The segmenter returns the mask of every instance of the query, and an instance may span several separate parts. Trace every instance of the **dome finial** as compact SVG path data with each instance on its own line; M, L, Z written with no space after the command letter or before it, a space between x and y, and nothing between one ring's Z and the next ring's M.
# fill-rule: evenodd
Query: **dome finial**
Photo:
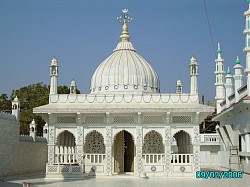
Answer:
M128 23L129 23L133 20L132 19L129 13L128 14L128 9L123 9L122 11L123 13L124 14L117 17L117 21L119 21L119 23L123 22L122 31L120 37L121 41L129 41L130 37L128 30L127 22Z
M240 64L240 61L238 55L237 58L235 62L235 64Z
M218 48L217 53L222 53L222 51L220 47L220 43L218 43Z
M222 59L221 57L222 49L221 51L220 43L218 43L217 56L217 60Z

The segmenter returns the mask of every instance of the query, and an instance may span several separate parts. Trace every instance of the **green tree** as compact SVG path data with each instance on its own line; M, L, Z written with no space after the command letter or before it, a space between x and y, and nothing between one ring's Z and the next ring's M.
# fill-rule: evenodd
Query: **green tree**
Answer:
M33 112L33 108L39 106L48 104L49 100L48 99L49 95L49 91L48 86L42 83L38 83L23 87L17 90L13 90L11 95L12 101L16 94L20 102L20 133L24 134L28 134L29 132L29 125L33 118L36 121L37 125L37 135L42 135L42 128L45 123L43 119L39 116L36 116Z
M11 110L11 101L15 98L13 97L17 96L20 102L20 133L24 134L28 134L29 132L29 126L30 122L34 119L36 121L37 125L37 135L41 136L45 122L41 117L34 114L33 113L33 108L40 106L45 105L49 103L49 86L41 82L39 83L38 83L22 87L20 89L12 91L11 97L8 101L8 99L7 95L2 94L0 97L0 102L1 102L1 97L6 107L5 108L9 105ZM69 87L65 86L58 86L58 94L69 94L70 91ZM77 88L76 92L80 94L80 92ZM1 103L0 104L2 107Z
M64 85L65 86L58 86L58 94L69 94L70 92L70 88L69 87ZM77 88L76 90L76 93L79 94L80 94L80 92Z
M4 94L0 95L0 111L5 112L11 112L11 103L10 98L9 100L7 94L3 93Z

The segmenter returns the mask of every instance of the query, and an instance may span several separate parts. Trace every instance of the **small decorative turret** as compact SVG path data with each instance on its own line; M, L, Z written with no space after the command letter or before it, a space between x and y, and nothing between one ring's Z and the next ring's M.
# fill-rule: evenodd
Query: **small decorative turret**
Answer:
M215 84L216 88L216 97L215 97L217 113L219 113L221 112L221 108L220 103L225 99L225 95L224 78L224 73L225 73L223 64L224 60L221 56L222 51L220 47L220 45L218 42L218 48L217 53L218 55L216 61L215 59L216 65L216 72L215 70L216 80Z
M176 83L176 93L178 94L182 94L183 92L182 91L183 87L182 83L180 79L178 79Z
M37 126L37 123L36 125L34 118L30 124L30 136L33 137L33 141L36 141L36 134L37 128L36 130Z
M199 64L197 62L196 57L195 59L194 54L190 60L189 69L190 67L190 93L193 94L198 94L198 68Z
M233 86L233 75L232 77L231 72L228 66L228 69L226 73L225 79L226 79L225 87L226 91L226 104L228 108L229 106L229 101L228 97L232 95L234 93Z
M58 66L59 68L57 61L58 60L54 57L51 61L50 68L50 75L51 79L50 90L50 94L57 94L58 78Z
M76 81L74 79L71 81L70 90L70 94L76 94Z
M20 103L18 97L16 96L12 102L12 116L13 114L16 118L16 121L19 121L20 117Z
M236 102L240 101L239 100L239 96L238 89L242 87L243 85L243 76L242 74L243 68L240 63L239 57L237 55L237 58L235 62L234 71L235 69L235 75L233 76L235 80L235 94Z

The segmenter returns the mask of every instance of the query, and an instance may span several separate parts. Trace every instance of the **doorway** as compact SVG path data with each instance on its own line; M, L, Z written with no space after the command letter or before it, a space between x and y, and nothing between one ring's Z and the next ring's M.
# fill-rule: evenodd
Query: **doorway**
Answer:
M114 172L122 173L127 172L134 172L134 152L135 147L134 146L134 142L131 134L128 132L124 130L117 134L114 143Z

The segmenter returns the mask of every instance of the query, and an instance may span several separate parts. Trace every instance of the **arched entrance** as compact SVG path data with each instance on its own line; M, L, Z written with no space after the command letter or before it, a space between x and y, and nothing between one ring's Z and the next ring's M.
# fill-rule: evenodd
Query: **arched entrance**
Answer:
M189 154L193 152L193 149L190 135L186 132L182 130L180 131L174 135L175 141L176 139L177 148L178 152L176 153L181 154Z
M113 146L114 166L114 172L122 173L127 172L134 172L134 162L135 148L133 139L131 134L128 132L124 130L123 130L116 135Z
M55 147L55 163L58 164L72 164L77 163L76 154L76 147L75 139L74 135L70 132L66 130L62 132L57 136L57 139Z

